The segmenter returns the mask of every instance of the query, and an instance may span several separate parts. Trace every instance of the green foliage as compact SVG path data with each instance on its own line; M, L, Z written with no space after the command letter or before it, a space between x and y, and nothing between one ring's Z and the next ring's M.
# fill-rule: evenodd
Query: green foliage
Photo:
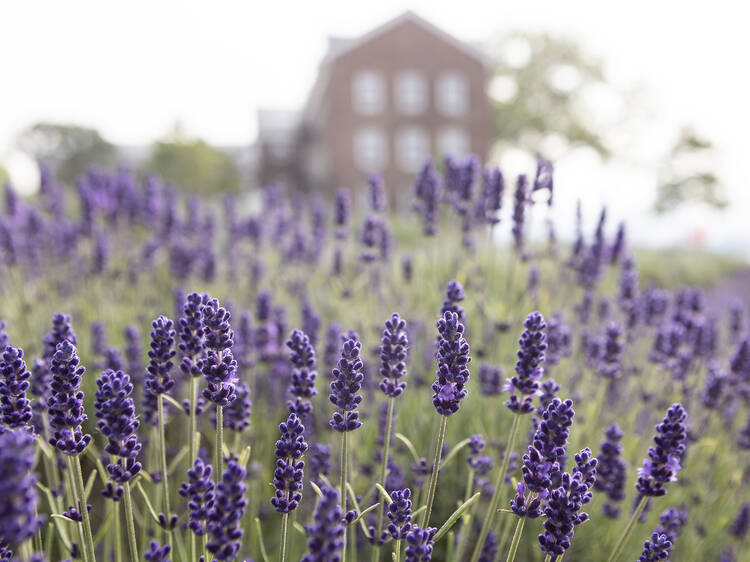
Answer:
M111 167L117 163L117 150L115 146L102 137L98 131L94 129L75 125L40 122L30 127L21 134L18 140L19 147L39 161L49 165L58 179L69 185L74 183L77 177L92 165Z
M10 180L10 177L6 169L1 165L0 166L0 185L3 185Z
M500 37L491 48L495 63L495 75L500 78L511 88L515 87L515 94L494 102L494 126L496 138L506 144L523 148L533 153L540 153L542 140L547 136L553 134L561 135L571 147L582 146L591 147L603 157L609 156L609 149L601 131L595 130L588 120L583 101L587 88L604 84L604 74L601 62L587 53L574 41L555 37L545 34L528 34L515 32ZM528 51L528 59L510 65L508 59L520 51Z
M150 157L142 167L142 171L156 173L166 180L173 182L185 192L205 195L224 191L237 192L240 186L240 178L238 170L232 160L227 154L199 139L187 139L178 129L168 138L154 143Z
M713 150L712 142L686 127L681 132L675 143L663 161L654 209L658 213L665 213L673 210L685 202L699 202L718 209L724 209L729 203L723 196L721 182L715 173L710 170L710 157Z

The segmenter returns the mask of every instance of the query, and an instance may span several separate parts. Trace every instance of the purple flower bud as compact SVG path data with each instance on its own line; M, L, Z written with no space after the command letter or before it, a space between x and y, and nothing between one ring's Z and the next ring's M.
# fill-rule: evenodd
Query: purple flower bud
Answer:
M161 547L157 541L151 541L148 550L144 553L144 557L147 562L170 562L171 559L168 557L171 551L171 547L168 543Z
M405 539L411 527L412 515L411 489L407 488L400 490L396 490L390 493L392 501L387 507L386 514L389 520L386 531L383 532L383 540L389 536L395 540Z
M279 425L279 429L282 435L281 439L276 442L275 455L277 459L273 482L276 489L275 496L270 501L278 513L288 513L295 510L302 498L302 487L304 463L301 458L308 448L303 436L305 428L294 413L290 413L286 422Z
M508 380L508 387L510 391L510 398L505 404L511 411L522 414L529 413L534 410L532 399L538 393L540 380L544 372L543 364L545 360L546 338L544 331L547 326L542 315L538 312L530 313L524 323L525 329L522 333L519 342L518 359L515 366L516 375ZM516 390L524 396L520 401L516 394Z
M466 295L461 284L457 280L453 280L448 283L445 294L445 298L442 304L440 312L442 317L448 311L458 314L459 320L463 322L465 319L464 310L458 303L464 300Z
M620 441L623 435L616 423L612 424L605 433L606 438L601 444L601 452L599 456L599 463L596 481L594 485L594 490L605 492L610 502L620 502L625 498L624 490L626 471L626 464L622 458L623 452L623 447ZM618 518L620 513L620 507L612 503L604 503L603 512L609 518Z
M407 545L404 552L405 555L404 562L429 562L432 558L434 542L434 537L437 531L437 528L431 528L423 529L413 523L406 536Z
M658 532L654 532L649 540L644 543L644 549L637 562L656 562L660 560L667 560L672 549L672 543L669 539L666 534L659 534Z
M487 363L482 363L479 370L480 390L481 394L488 396L496 396L501 394L503 390L504 380L502 368L499 366L491 365Z

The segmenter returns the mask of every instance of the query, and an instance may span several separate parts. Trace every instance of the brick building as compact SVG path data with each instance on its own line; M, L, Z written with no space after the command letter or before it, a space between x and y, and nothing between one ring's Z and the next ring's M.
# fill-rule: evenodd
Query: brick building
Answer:
M408 11L356 39L330 39L328 51L320 65L316 80L301 113L259 110L259 180L262 184L278 179L306 190L333 191L342 185L357 189L365 184L368 173L379 172L383 177L392 199L400 206L407 205L409 191L419 167L428 155L439 158L448 153L458 155L474 153L484 158L489 150L491 135L490 107L486 92L488 69L483 54Z

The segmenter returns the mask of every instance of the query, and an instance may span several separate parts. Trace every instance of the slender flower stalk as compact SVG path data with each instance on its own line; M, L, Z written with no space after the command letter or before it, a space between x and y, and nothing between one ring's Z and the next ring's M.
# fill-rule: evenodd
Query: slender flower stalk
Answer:
M481 548L493 524L497 509L504 489L503 485L520 424L521 416L535 411L532 398L539 393L539 382L544 372L545 352L547 348L545 329L546 324L542 315L538 311L527 315L519 342L518 359L515 366L515 375L508 380L507 388L510 392L510 397L505 404L514 414L501 467L495 483L495 488L470 562L477 562L481 553ZM521 393L521 398L515 395L516 390Z
M341 355L336 367L332 371L331 393L329 397L330 401L339 408L342 412L335 411L329 423L333 430L342 433L341 462L341 506L342 512L346 512L346 501L348 458L348 433L362 426L357 409L363 398L357 394L360 390L364 379L363 364L360 356L361 344L356 337L349 337L344 341L341 351ZM346 559L346 546L342 550L342 561ZM344 535L344 543L346 543L346 535Z
M277 511L282 514L282 530L280 556L280 562L286 561L286 547L288 523L288 514L297 508L302 498L303 475L304 463L301 459L308 447L303 435L305 429L295 413L290 413L286 422L279 424L279 430L282 436L276 443L275 451L276 463L273 482L275 487L275 497L271 498L271 503Z
M147 394L156 397L156 403L158 426L159 450L163 496L164 513L159 516L161 527L166 531L171 531L177 523L177 516L171 516L168 477L168 467L166 457L166 447L164 401L163 395L171 390L174 386L174 380L171 375L174 364L172 360L176 353L175 348L175 333L173 321L164 316L160 316L152 322L150 348L148 352L149 362L147 367L145 384Z
M389 459L390 461L390 446L393 420L394 402L395 398L401 395L406 387L406 382L401 380L406 374L406 366L408 343L406 328L406 322L400 317L398 313L394 313L385 323L385 327L382 333L380 352L380 374L383 378L379 384L380 390L386 395L388 403L386 417L385 431L383 441L383 454L380 475L380 482L385 488ZM385 508L386 499L382 497L380 503L377 514L377 525L373 539L375 547L372 552L372 561L376 562L379 558L379 551L382 541L383 512Z
M639 475L636 487L641 496L639 503L631 518L609 557L609 562L617 562L637 522L651 497L664 496L667 492L665 486L668 482L677 480L676 476L681 467L680 460L686 450L687 434L685 422L687 418L687 414L681 404L677 403L670 407L662 423L656 426L655 445L648 450L648 458L644 460L644 466L638 470Z
M440 465L448 418L459 410L461 401L466 397L467 393L466 385L470 376L468 365L471 361L469 354L470 348L464 336L465 328L458 313L447 309L443 316L437 323L438 335L437 345L438 349L437 354L438 368L436 373L437 379L432 386L434 393L432 399L434 407L441 418L437 439L425 510L422 521L422 526L426 528L429 522L437 486Z

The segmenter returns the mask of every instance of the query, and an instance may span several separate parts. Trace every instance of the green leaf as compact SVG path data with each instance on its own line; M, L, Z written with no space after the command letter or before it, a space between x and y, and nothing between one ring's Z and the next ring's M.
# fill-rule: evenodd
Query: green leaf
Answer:
M395 437L404 443L412 455L415 463L418 463L420 459L419 455L417 453L416 449L409 439L404 435L400 433L396 432L394 435Z
M270 562L267 554L263 538L263 534L260 520L257 516L254 519L256 526L261 554L262 558L264 562Z
M140 482L136 482L136 488L138 489L142 496L149 512L153 519L158 525L159 519L157 514L152 505L147 495Z
M447 465L458 453L464 447L471 441L468 438L463 440L454 446L449 452L446 456L441 463L441 468Z
M435 542L439 541L452 527L469 507L478 500L482 493L478 492L467 500L459 507L454 512L437 532L434 538Z
M386 500L388 504L394 503L392 499L384 487L378 483L376 483L375 486L382 495Z
M51 514L51 517L54 519L68 522L69 523L76 524L78 523L74 520L66 516L59 514Z

